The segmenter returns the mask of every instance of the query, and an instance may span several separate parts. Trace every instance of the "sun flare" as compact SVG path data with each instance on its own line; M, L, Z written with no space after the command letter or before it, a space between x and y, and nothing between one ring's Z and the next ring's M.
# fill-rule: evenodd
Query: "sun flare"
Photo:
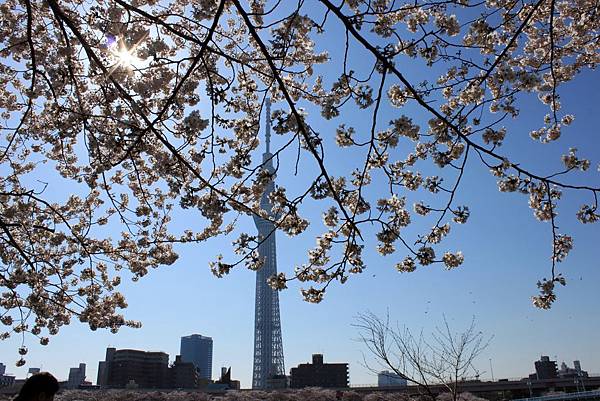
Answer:
M125 69L132 70L138 69L143 61L144 60L137 56L137 45L128 48L122 41L117 39L113 37L109 37L108 41L107 46L109 52L116 62L113 68L118 68L120 67Z
M137 64L142 61L135 53L135 49L128 49L123 46L114 52L115 57L117 58L119 66L131 69L135 69Z

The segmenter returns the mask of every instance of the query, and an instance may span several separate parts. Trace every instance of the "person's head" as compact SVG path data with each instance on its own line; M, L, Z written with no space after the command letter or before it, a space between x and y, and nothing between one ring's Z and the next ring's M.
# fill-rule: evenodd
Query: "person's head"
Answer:
M47 372L42 372L33 375L26 380L21 389L18 396L15 399L15 401L52 401L56 393L59 389L59 385L57 379L51 374Z

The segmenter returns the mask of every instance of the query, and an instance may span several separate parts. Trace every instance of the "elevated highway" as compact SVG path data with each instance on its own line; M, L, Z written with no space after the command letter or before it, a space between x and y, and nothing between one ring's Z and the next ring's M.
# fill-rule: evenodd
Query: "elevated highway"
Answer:
M595 390L591 391L586 391L580 392L559 394L555 394L538 397L525 398L513 400L514 401L571 401L582 400L591 401L600 400L600 390Z
M592 376L588 377L568 378L557 378L542 380L530 380L526 379L516 380L482 381L476 380L458 382L458 392L468 392L492 400L509 400L552 401L541 397L548 393L558 392L568 394L590 394L596 392L588 390L600 390L600 376ZM351 389L358 392L397 392L417 395L424 392L418 386L410 385L409 386L389 387L358 386ZM434 394L438 394L449 391L445 385L431 385L431 389ZM575 398L566 398L570 400Z

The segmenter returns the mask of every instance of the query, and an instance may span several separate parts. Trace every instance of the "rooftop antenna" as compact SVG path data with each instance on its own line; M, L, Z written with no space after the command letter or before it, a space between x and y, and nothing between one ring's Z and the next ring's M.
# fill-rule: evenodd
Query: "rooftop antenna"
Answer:
M266 98L266 113L265 117L266 125L266 132L265 136L266 140L266 153L270 153L270 144L271 134L270 130L271 120L270 122L271 116L271 100L270 98Z

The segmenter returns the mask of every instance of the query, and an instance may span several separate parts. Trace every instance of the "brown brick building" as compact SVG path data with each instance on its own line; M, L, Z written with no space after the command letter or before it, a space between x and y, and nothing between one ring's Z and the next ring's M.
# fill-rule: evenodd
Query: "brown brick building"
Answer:
M323 363L323 354L312 354L312 363L301 364L296 367L291 369L291 381L290 385L292 388L313 387L336 388L345 388L349 387L348 363Z

